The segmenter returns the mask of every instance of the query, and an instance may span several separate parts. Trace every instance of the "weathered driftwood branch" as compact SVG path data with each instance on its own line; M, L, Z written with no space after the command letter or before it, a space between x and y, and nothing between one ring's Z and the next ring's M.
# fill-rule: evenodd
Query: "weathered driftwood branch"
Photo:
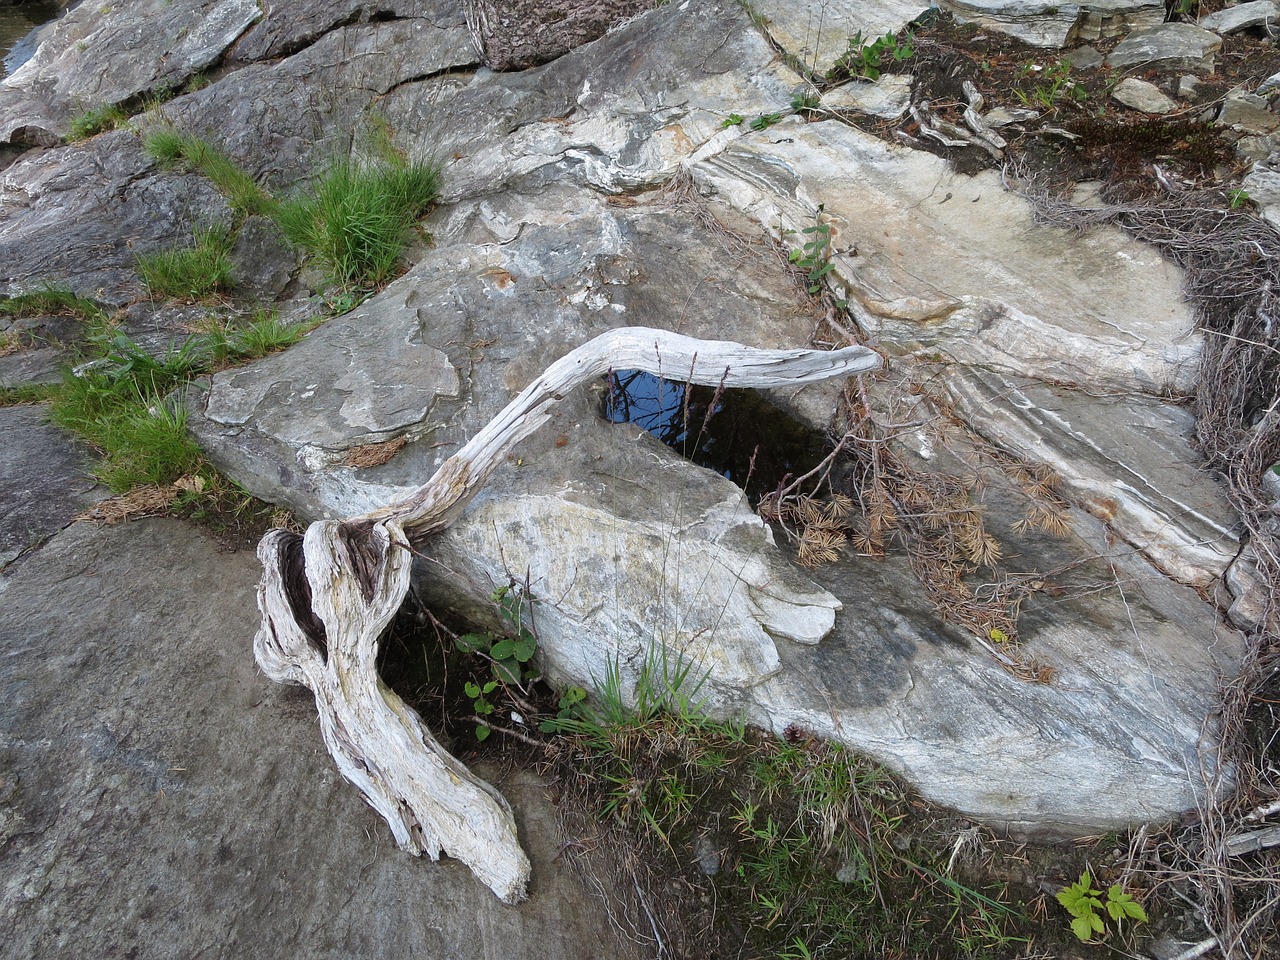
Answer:
M636 369L701 384L751 388L791 385L875 370L881 358L868 348L852 347L833 352L753 349L734 343L698 340L658 330L625 327L598 337L557 360L408 499L348 520L316 522L303 536L279 529L266 534L258 549L265 570L257 593L263 621L255 641L255 655L263 671L275 681L304 684L315 694L324 740L340 771L388 822L400 848L436 859L442 850L464 862L505 902L522 900L530 870L508 805L496 790L477 778L440 746L417 714L380 681L376 669L379 641L408 591L412 562L409 546L454 521L515 445L548 421L553 405L575 387L615 369Z

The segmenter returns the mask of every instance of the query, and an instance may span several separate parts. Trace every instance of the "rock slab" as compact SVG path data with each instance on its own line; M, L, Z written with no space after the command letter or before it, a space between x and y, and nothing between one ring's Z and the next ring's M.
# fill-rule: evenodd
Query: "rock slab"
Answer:
M567 960L636 955L613 937L607 917L557 856L554 814L536 777L519 773L499 783L516 810L524 844L536 863L531 899L519 908L502 906L460 863L419 861L396 850L386 828L337 775L314 732L314 705L308 692L273 685L254 670L249 647L258 621L253 597L260 564L250 552L226 554L209 534L173 519L154 519L111 528L75 525L0 577L0 686L0 916L6 957L305 957L326 960L355 957L557 958Z
M103 498L107 493L88 475L92 455L47 421L47 405L33 405L0 408L0 446L6 453L0 461L0 552L0 570L29 548L36 546L58 531L92 503Z

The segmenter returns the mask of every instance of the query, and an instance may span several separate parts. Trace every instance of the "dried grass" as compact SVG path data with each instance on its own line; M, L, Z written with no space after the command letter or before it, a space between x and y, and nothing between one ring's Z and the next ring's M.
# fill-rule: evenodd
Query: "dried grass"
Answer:
M165 514L183 492L176 484L164 486L150 485L137 487L125 494L99 502L75 517L73 521L87 521L111 525L134 519Z
M388 462L407 445L408 441L407 437L401 436L392 440L363 445L351 449L342 462L345 466L356 468L370 468L382 465Z

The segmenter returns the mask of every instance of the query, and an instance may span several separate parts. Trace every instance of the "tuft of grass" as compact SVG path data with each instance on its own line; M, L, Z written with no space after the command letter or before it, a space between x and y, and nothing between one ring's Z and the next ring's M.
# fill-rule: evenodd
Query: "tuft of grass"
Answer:
M0 300L0 314L16 317L45 316L53 315L78 317L90 323L102 322L106 315L96 303L65 288L49 286L41 289Z
M351 160L334 161L320 176L309 192L297 195L279 205L274 216L288 240L317 259L326 272L328 281L344 289L371 289L383 285L394 276L414 222L428 210L438 193L439 169L436 164L387 160L363 165Z
M428 211L438 195L440 167L432 162L410 162L395 150L385 129L376 127L373 145L377 159L363 164L349 159L335 161L320 174L312 188L278 204L244 170L203 139L160 125L143 136L144 149L160 163L183 166L210 179L240 216L262 214L273 217L288 241L315 258L325 270L327 281L358 301L359 295L384 285L396 273L414 223ZM197 298L206 294L175 293L165 295ZM157 265L167 273L168 263Z
M167 404L164 397L198 371L200 360L190 342L156 359L122 333L104 332L93 339L101 355L67 372L52 398L50 417L55 424L76 434L96 448L104 457L93 473L117 494L143 484L168 484L195 470L201 462L201 450L185 432L186 413Z
M176 130L170 127L160 126L150 130L143 136L143 146L147 153L159 162L168 165L181 164L210 180L228 200L234 210L241 215L270 214L274 209L273 201L251 176L223 153L202 139Z
M129 119L129 113L121 107L113 105L105 105L89 109L71 119L67 139L71 142L79 142L90 138L102 132L114 129Z
M88 338L90 358L64 373L61 385L0 390L0 404L51 401L50 420L92 445L104 458L92 472L117 494L145 485L166 486L193 474L205 478L193 487L189 481L177 501L180 505L224 494L204 463L200 448L186 431L186 412L171 396L196 375L236 362L258 358L296 342L316 324L285 325L273 311L259 310L242 328L231 324L209 329L156 357L126 335L103 322Z
M28 383L5 387L0 387L0 407L6 407L35 404L47 402L56 394L57 388L52 384Z
M194 301L201 300L229 287L232 282L232 266L230 256L233 244L230 232L219 226L196 227L193 233L193 243L190 247L163 251L138 257L137 268L153 297Z
M275 310L259 309L244 326L231 322L210 324L203 330L199 339L200 349L214 367L223 367L233 363L257 359L282 350L298 342L319 323L320 319L298 324L285 324Z
M912 818L919 802L881 767L793 726L782 739L707 717L701 710L700 678L682 661L650 655L625 707L619 665L612 665L580 718L556 722L568 735L558 744L553 765L562 787L566 826L577 822L589 838L588 870L623 871L622 886L638 891L629 921L665 942L672 955L732 955L789 957L1010 956L1029 942L1018 933L1027 919L996 888L977 889L956 878L945 855L924 848ZM671 900L666 890L685 889L689 895Z
M184 159L190 137L170 127L162 126L147 131L142 138L144 150L149 156L165 165L175 165Z

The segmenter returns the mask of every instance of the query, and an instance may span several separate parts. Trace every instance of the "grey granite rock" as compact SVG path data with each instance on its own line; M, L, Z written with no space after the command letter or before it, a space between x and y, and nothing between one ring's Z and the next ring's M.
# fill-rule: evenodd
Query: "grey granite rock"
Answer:
M1200 18L1198 25L1222 35L1226 35L1259 26L1269 30L1273 34L1280 26L1280 5L1273 0L1250 0L1215 11Z
M905 115L910 102L912 78L904 74L884 74L874 83L854 81L824 92L821 102L823 108L838 112L846 111L873 116L883 119L896 120Z
M1252 94L1243 89L1238 88L1229 92L1224 99L1217 118L1218 123L1246 135L1266 135L1280 130L1280 115L1273 111L1267 98L1256 94Z
M353 135L375 98L382 98L408 84L475 64L477 57L462 19L427 7L421 15L334 28L286 59L249 64L203 89L168 103L160 112L164 120L216 144L267 187L285 192L320 170L335 156L347 156L353 147ZM438 156L433 145L417 156ZM253 97L244 97L244 90L254 90ZM420 105L430 109L430 99Z
M0 460L0 552L0 568L5 567L25 551L53 536L88 506L107 495L88 473L93 459L90 452L72 441L70 437L47 422L47 405L0 407L0 446L6 453Z
M53 283L112 307L133 301L146 294L136 270L137 255L189 244L195 224L230 223L230 209L220 194L202 177L163 172L144 154L137 135L123 130L104 134L83 145L32 153L0 173L0 292L10 295L39 289Z
M1075 41L1092 41L1116 36L1162 23L1164 19L1164 6L1160 0L1085 0L1081 2L1059 3L1054 0L942 0L941 7L952 12L960 22L975 22L986 28L1009 34L1035 46L1061 48Z
M926 12L931 6L930 0L829 0L820 4L794 3L783 0L760 0L751 5L771 39L808 68L819 74L826 74L849 49L852 40L859 36L866 45L887 34L899 34L912 21Z
M1154 84L1132 77L1127 77L1119 82L1112 91L1112 97L1126 106L1144 113L1153 114L1166 114L1178 109L1179 104L1165 94Z
M0 913L6 957L129 956L145 960L194 956L344 958L499 957L569 960L640 955L617 937L603 907L586 891L559 852L554 812L536 776L486 769L514 806L522 840L535 865L531 898L519 907L501 905L460 863L419 861L397 850L386 828L337 774L319 744L310 694L270 683L255 670L249 646L257 624L254 591L260 567L252 552L228 553L210 534L174 519L153 519L111 528L77 524L0 575L0 687Z
M1185 428L1172 407L1151 399L1148 420L1108 440L1112 410L1086 418L1090 398L1046 393L1034 412L1008 384L980 382L981 397L958 408L1012 454L1070 469L1065 494L1097 514L1073 513L1071 538L1064 547L1019 541L1026 566L1078 570L1060 584L1068 599L1048 601L1027 621L1026 644L1068 679L1048 690L1011 679L957 629L940 622L904 561L851 560L808 576L794 570L730 482L688 464L641 432L601 422L589 390L565 397L550 427L526 441L455 525L429 540L421 590L441 606L481 622L492 616L489 593L510 576L528 577L547 602L538 619L548 672L563 682L590 684L611 657L621 658L626 684L653 644L691 658L711 671L707 691L715 708L779 731L794 722L868 752L908 776L926 795L1020 830L1064 832L1146 818L1196 801L1187 775L1214 692L1214 671L1230 664L1236 642L1194 591L1168 581L1129 546L1107 548L1103 523L1192 583L1219 576L1234 550L1222 495L1185 462ZM218 376L193 409L195 429L217 462L251 488L269 491L309 515L351 513L403 496L553 359L600 330L621 324L671 324L686 333L775 345L804 342L811 323L765 252L712 232L680 204L609 205L564 184L522 197L514 192L457 204L437 216L435 249L383 294L282 357ZM350 446L396 435L415 440L384 466L360 471L341 463ZM831 395L805 390L788 406L830 412ZM1041 433L1024 441L1000 418L1020 411ZM1098 592L1084 586L1108 570L1098 551L1125 572ZM809 627L839 602L831 635ZM1084 780L1066 756L1083 751L1092 759ZM1118 743L1115 729L1142 731Z
M1107 58L1107 66L1114 68L1145 66L1174 70L1191 70L1209 72L1213 70L1215 56L1223 43L1217 34L1198 26L1184 23L1162 23L1156 26L1135 32L1127 36L1118 44Z
M50 145L67 133L70 119L84 110L123 103L144 94L177 88L197 73L211 66L261 13L254 0L128 0L110 5L79 4L55 25L31 59L0 84L0 143L12 140Z

